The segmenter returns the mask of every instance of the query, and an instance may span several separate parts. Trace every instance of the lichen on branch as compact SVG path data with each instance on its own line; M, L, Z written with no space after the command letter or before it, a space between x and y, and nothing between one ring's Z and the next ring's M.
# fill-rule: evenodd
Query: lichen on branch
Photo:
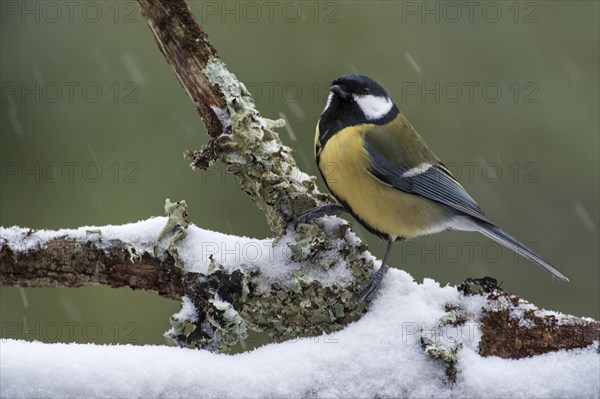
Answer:
M292 155L292 149L284 145L275 130L284 126L286 122L282 119L272 120L261 116L255 106L253 98L243 83L238 80L218 58L213 57L208 62L203 71L209 82L220 89L228 107L221 109L215 109L215 113L223 117L223 124L229 127L223 134L213 139L206 148L196 154L192 168L201 165L210 165L218 158L225 164L226 170L234 175L241 189L250 196L266 219L275 237L281 237L289 224L305 211L319 204L333 201L330 196L319 192L315 183L315 177L307 175L299 169ZM211 156L208 160L204 156Z

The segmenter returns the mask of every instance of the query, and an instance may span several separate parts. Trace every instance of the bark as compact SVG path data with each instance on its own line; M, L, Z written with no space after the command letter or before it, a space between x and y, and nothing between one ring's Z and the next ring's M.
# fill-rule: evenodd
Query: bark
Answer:
M589 319L562 315L558 316L552 312L545 312L535 307L529 308L530 304L514 295L494 292L488 295L488 301L495 305L490 310L486 310L481 320L482 338L479 344L479 351L482 356L494 356L517 359L564 349L585 348L600 339L600 322ZM516 309L518 316L513 315Z
M223 118L218 112L227 108L223 94L217 87L210 83L202 72L211 58L218 57L216 50L208 40L207 34L196 21L186 2L180 1L137 0L140 9L155 37L157 45L167 61L171 64L177 77L198 111L211 137L216 137L222 134L228 127L224 125Z
M116 288L124 287L148 291L170 299L180 300L183 295L182 270L174 266L174 260L171 256L162 260L146 252L132 258L125 243L115 244L112 249L106 250L98 247L91 243L81 243L69 238L64 237L51 240L42 248L27 252L14 251L9 245L3 244L0 250L0 286L42 287L79 287L93 285L105 285Z

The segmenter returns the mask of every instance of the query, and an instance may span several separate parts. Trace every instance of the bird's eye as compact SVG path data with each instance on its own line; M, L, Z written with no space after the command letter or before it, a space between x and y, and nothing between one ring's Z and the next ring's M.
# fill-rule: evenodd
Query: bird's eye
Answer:
M370 90L368 87L364 89L365 94L366 93L369 93L370 91Z

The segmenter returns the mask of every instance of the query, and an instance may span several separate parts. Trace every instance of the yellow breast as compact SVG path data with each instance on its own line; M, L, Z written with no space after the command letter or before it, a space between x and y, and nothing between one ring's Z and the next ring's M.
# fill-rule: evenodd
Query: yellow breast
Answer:
M329 188L337 198L346 203L351 209L352 213L360 219L369 228L393 237L409 238L442 230L445 217L444 207L422 197L406 193L385 184L369 173L370 158L363 144L363 137L366 131L377 127L373 125L362 125L345 128L337 133L327 141L324 147L320 149L318 166Z

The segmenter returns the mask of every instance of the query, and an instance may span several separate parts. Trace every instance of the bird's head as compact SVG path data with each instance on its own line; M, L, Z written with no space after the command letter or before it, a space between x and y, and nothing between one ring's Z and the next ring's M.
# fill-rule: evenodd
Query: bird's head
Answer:
M340 112L343 108L362 118L364 122L375 121L384 117L394 108L394 104L383 87L371 78L361 75L349 74L340 77L333 81L331 86L327 104L323 113L329 110Z
M333 81L330 90L326 105L321 115L319 126L320 136L323 143L335 133L346 127L369 123L370 124L385 124L391 121L398 115L399 111L382 86L374 80L364 75L348 74L340 77Z

